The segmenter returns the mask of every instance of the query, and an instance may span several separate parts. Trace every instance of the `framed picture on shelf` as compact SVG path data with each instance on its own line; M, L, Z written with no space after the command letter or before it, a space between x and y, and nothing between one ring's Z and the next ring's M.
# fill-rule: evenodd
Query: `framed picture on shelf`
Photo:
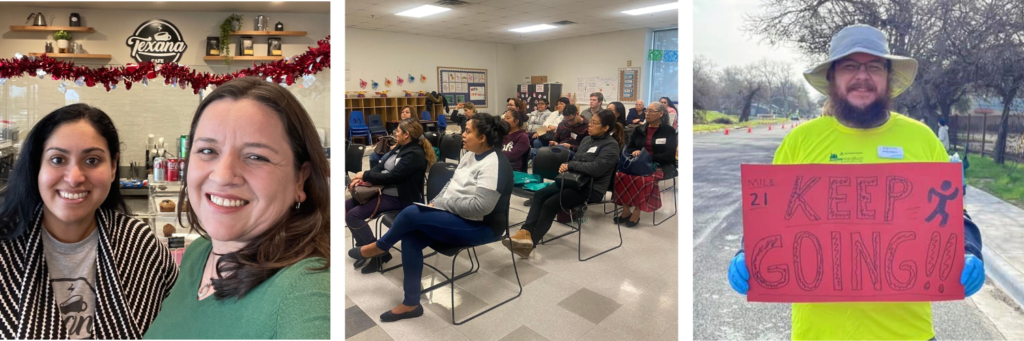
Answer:
M239 49L240 56L254 56L253 37L249 36L241 36L240 39Z
M207 40L206 56L220 56L220 51L219 49L220 45L220 37L208 37Z
M268 39L268 56L283 56L282 49L281 38L273 37Z

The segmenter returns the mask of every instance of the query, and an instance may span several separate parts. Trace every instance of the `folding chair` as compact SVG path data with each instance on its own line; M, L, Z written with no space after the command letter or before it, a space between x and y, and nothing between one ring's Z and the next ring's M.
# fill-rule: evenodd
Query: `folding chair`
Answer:
M436 197L452 177L457 166L456 164L437 162L430 168L426 178L426 194L423 202L428 203ZM380 214L376 227L377 236L381 236L383 231L382 226L390 228L400 211L388 211ZM378 269L379 273L385 273L403 266L400 264L391 267ZM436 252L423 256L426 258L435 255ZM392 247L400 252L402 251L397 247Z
M571 228L571 231L565 233L546 240L541 240L540 243L542 245L573 233L578 233L578 261L586 261L616 249L622 246L623 242L621 231L621 224L616 222L619 240L619 243L615 246L585 258L582 257L582 218L589 207L595 205L605 205L610 204L615 205L615 212L618 210L617 204L615 204L614 199L605 201L603 197L598 201L589 201L578 206L567 209L563 207L560 198L559 203L563 212L567 212L570 216L570 223L561 223ZM593 183L593 178L588 179L589 185L583 187L588 189ZM565 188L563 183L559 183L560 187L560 191L559 195L561 196L561 190ZM580 217L573 217L576 211L580 212ZM614 187L614 174L610 185ZM571 226L572 222L576 222L577 227Z

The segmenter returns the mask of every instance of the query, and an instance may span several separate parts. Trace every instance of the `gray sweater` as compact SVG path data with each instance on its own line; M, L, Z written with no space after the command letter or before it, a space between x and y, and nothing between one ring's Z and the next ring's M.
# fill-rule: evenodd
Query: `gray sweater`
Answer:
M500 197L499 189L499 173L511 169L510 167L500 167L500 159L496 153L497 149L492 149L482 154L466 153L461 159L459 165L450 181L433 200L434 206L458 215L467 220L483 221L484 217L493 211ZM504 178L512 175L507 173Z

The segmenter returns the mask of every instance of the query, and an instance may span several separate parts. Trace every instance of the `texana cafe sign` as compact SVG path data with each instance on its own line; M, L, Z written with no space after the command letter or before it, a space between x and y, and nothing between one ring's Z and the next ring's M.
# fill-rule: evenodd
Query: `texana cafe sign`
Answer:
M744 245L750 277L749 302L873 302L957 300L964 298L964 288L959 280L964 264L963 194L961 190L961 171L959 163L901 163L897 164L833 165L742 165Z
M126 41L126 45L131 49L131 57L138 62L152 62L158 64L173 62L178 63L187 46L181 33L173 23L162 19L152 19L142 23Z

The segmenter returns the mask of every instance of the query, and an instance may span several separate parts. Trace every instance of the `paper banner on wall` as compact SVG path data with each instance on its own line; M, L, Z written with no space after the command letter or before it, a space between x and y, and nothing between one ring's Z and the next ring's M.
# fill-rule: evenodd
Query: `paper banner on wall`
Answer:
M678 50L665 50L664 53L663 61L666 62L677 63L678 61Z
M470 100L473 101L480 100L484 100L485 98L485 87L479 86L474 86L469 88L470 96Z
M664 51L660 50L653 49L649 51L648 56L648 60L655 61L661 61L663 57L663 52Z
M392 81L388 78L386 76L385 81L385 86L389 88L391 87L392 83Z
M741 165L744 248L750 276L747 301L768 302L886 302L959 300L964 298L964 286L959 282L964 263L963 199L960 163L933 163L924 167L919 163L891 163L885 164L829 165Z
M421 81L421 82L426 83L427 81L427 77L424 75L422 73L420 77Z
M399 86L402 86L404 82L404 78L400 76L396 77L396 79Z
M378 89L379 84L378 83L377 81L371 80L372 89L374 90Z
M411 84L415 82L416 77L408 73L408 82Z
M365 89L368 84L367 82L362 79L359 80L359 85L361 89Z

